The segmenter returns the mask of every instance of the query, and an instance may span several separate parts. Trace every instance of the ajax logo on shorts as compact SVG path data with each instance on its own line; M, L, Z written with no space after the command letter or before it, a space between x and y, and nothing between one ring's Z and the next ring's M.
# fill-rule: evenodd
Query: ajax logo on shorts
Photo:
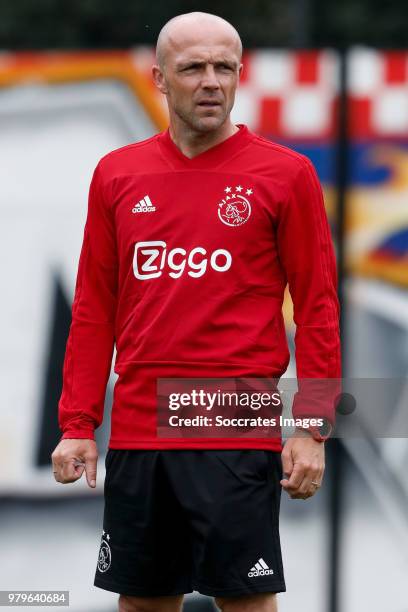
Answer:
M269 568L265 561L261 558L260 558L251 569L248 573L249 578L250 577L254 577L259 576L270 575L275 574L273 570Z
M215 250L210 254L202 247L196 247L188 252L184 249L179 247L168 250L166 242L162 241L148 241L144 242L136 242L135 247L133 261L133 269L135 277L141 280L156 278L167 272L169 276L176 279L181 277L184 273L187 266L187 274L194 278L203 277L209 265L215 272L225 272L231 267L232 259L230 252L224 249L219 249Z
M111 564L111 550L109 545L110 535L103 530L101 545L99 550L98 561L97 567L99 571L103 573L107 571Z
M224 189L225 195L218 205L218 215L220 220L225 224L233 227L237 227L245 223L249 218L251 214L251 205L247 196L253 195L253 190L250 188L244 189L240 184L234 188L228 186Z

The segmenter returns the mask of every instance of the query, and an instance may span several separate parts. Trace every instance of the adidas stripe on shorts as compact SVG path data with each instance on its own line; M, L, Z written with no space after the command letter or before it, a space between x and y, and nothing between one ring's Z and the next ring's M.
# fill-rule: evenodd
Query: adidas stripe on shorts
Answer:
M145 597L187 593L195 591L212 596L230 596L263 592L281 592L286 590L282 563L279 532L279 516L282 469L280 453L262 450L135 450L109 449L106 457L105 500L103 527L94 583L97 587L118 593Z

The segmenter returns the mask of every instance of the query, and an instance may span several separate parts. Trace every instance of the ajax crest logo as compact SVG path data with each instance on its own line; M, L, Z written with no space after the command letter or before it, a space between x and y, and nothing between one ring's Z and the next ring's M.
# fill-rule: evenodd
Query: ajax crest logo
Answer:
M111 550L109 545L110 535L104 531L103 532L102 539L99 551L97 567L99 571L103 573L107 571L111 564Z
M225 195L218 205L218 215L220 220L225 224L233 227L237 227L245 223L249 218L251 214L251 205L248 197L253 194L253 190L250 188L244 189L240 184L234 188L228 186L224 189Z

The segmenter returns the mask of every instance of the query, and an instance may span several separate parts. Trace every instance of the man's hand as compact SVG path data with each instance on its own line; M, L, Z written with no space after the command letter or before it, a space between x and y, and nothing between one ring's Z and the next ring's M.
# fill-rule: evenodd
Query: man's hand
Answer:
M282 451L282 462L283 472L287 477L280 481L282 486L288 493L292 499L306 499L314 495L321 484L325 467L325 452L324 443L316 441L309 433L297 431L295 436L287 440Z
M51 455L54 476L56 481L64 484L73 482L79 479L85 470L88 485L93 488L96 486L96 480L98 452L96 444L94 440L86 439L62 439Z

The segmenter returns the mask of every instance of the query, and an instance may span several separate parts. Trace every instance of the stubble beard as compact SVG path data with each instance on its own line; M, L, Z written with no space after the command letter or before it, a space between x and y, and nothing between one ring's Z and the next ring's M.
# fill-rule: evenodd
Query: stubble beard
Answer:
M229 114L224 107L222 113L216 115L204 117L200 117L193 111L189 112L179 107L174 107L174 112L179 118L184 123L193 131L201 133L207 133L218 130L225 122Z

